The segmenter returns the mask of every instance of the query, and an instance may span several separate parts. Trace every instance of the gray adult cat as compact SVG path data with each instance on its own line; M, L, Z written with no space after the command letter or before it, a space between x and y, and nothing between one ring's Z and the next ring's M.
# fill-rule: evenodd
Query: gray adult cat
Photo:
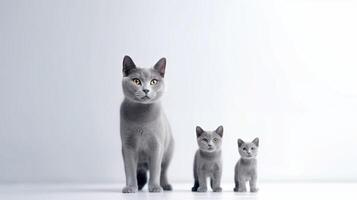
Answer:
M197 126L196 131L197 141L199 148L195 154L193 171L194 173L194 186L192 187L192 191L196 192L207 192L207 187L206 183L208 176L210 179L211 187L214 192L220 192L223 190L220 186L222 171L221 147L223 132L223 126L219 126L215 131L204 131L201 127Z
M240 139L238 139L238 145L239 153L241 156L235 167L235 186L234 191L237 192L245 192L247 191L246 186L246 182L249 181L250 188L250 192L257 192L258 190L257 185L256 187L257 177L257 162L256 157L258 152L259 142L259 138L255 138L252 142L248 143L247 143Z
M167 170L173 153L174 143L170 126L159 100L164 92L164 79L166 64L166 59L162 58L155 64L153 68L141 68L137 67L129 56L125 56L123 62L123 73L122 86L125 97L121 105L120 114L120 128L122 147L126 179L126 186L122 190L123 193L133 193L143 188L147 181L147 170L150 174L148 186L149 192L162 192L162 190L172 190L172 186L169 183L167 177Z

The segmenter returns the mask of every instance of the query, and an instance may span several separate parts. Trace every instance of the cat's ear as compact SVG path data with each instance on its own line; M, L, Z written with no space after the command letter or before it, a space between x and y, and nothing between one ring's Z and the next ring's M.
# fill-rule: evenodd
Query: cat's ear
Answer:
M218 127L215 131L220 137L223 137L223 126L222 125Z
M159 72L159 74L162 76L160 77L164 77L165 73L166 63L166 58L162 58L154 65L154 69Z
M239 138L237 142L238 144L239 149L245 142L241 139Z
M122 68L123 74L124 76L128 76L130 74L131 70L135 69L136 67L135 63L133 61L130 57L126 55L125 57L124 55L123 64L123 70Z
M259 144L259 138L258 137L256 138L251 142L254 143L258 148Z
M199 137L201 136L204 131L200 126L196 126L196 136Z

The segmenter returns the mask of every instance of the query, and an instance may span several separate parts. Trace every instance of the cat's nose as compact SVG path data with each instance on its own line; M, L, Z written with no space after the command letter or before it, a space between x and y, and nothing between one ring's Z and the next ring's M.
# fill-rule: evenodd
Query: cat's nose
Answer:
M149 91L148 89L143 89L143 91L146 95Z

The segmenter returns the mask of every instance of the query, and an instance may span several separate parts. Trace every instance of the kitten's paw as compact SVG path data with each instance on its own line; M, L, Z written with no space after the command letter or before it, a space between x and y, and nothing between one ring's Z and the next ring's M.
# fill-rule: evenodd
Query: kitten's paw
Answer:
M166 185L161 185L161 187L162 187L164 191L172 191L173 189L171 184L164 184Z
M149 192L162 192L163 190L163 188L159 185L154 184L150 185L149 183Z
M213 192L222 192L222 188L220 187L216 187L218 188L213 188Z
M197 192L207 192L207 187L203 187L201 186L197 188Z
M239 187L238 192L246 192L248 191L244 188L240 188Z
M257 188L250 188L250 192L254 192L252 193L258 192L259 189Z
M138 188L134 186L127 186L122 189L122 193L134 193L138 191Z
M195 187L195 186L191 188L192 193L193 192L197 192L198 187Z
M234 192L238 192L238 188L236 187L234 188L233 189Z

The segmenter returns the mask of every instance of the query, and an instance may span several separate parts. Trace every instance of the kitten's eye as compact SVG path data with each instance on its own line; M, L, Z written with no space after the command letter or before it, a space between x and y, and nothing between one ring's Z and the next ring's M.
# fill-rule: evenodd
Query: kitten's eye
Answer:
M154 79L153 78L150 82L150 85L154 85L157 84L158 80Z
M139 79L135 78L131 80L137 85L141 85L141 81Z
M219 140L216 138L214 138L213 141L216 142Z
M245 151L248 149L245 147L242 149Z
M202 141L207 142L208 142L208 139L204 138L203 137Z
M252 147L251 146L251 150L254 150L256 148Z

